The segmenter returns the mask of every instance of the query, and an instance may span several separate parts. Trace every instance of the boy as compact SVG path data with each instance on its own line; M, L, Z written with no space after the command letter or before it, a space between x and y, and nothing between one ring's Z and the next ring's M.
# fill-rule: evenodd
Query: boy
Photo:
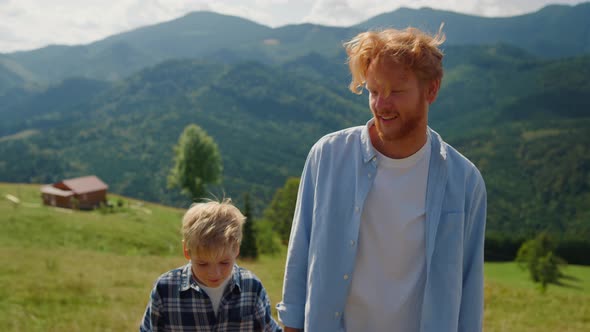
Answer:
M229 199L222 202L210 201L206 203L193 204L183 217L182 233L184 255L190 261L187 265L170 271L159 277L154 287L139 331L282 331L271 315L269 301L265 290L259 279L251 272L234 264L239 253L242 236L242 228L245 218Z

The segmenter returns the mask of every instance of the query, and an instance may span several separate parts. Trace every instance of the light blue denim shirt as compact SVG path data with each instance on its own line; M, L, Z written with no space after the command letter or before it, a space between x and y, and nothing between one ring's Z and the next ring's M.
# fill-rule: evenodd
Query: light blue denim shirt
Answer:
M370 141L368 126L359 126L332 133L322 138L312 147L303 170L292 227L287 258L282 302L277 305L278 317L287 327L304 328L306 332L344 331L343 315L355 261L362 210L377 170L376 153ZM421 319L421 332L470 331L481 331L483 311L483 255L486 214L486 192L484 182L479 172L471 162L442 140L438 134L429 128L432 150L427 181L425 234L426 244L426 280Z

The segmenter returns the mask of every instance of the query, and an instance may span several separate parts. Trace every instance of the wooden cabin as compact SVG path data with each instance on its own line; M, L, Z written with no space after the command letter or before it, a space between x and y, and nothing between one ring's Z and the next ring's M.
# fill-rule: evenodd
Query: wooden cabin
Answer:
M60 182L41 187L41 196L45 205L54 206L63 208L82 209L93 209L102 203L106 203L106 197L108 186L96 176L88 176L64 180Z

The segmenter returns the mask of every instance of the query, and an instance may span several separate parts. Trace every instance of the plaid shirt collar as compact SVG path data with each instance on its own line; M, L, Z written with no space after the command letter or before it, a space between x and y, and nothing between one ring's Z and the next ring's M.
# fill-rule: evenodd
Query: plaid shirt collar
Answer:
M179 290L181 292L187 291L191 288L199 292L204 292L193 277L192 270L192 265L190 262L182 268L181 277L181 284ZM241 277L238 266L235 263L232 270L232 275L227 287L226 292L230 292L234 291L234 288L237 288L236 291L241 292Z

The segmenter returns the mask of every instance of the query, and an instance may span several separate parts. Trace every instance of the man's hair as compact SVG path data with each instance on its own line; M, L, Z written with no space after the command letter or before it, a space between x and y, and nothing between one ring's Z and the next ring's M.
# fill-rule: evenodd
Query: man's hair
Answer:
M348 57L348 64L353 78L348 88L354 93L361 94L363 86L366 82L366 74L369 67L372 62L387 60L404 65L415 73L419 81L423 83L442 78L443 74L442 64L443 54L439 47L445 41L445 36L442 32L443 25L442 23L435 37L425 33L418 29L410 27L403 30L389 29L378 31L368 31L359 34L344 44Z
M203 203L196 203L191 206L185 214L182 221L182 234L185 245L191 255L195 253L201 257L218 257L227 253L233 252L237 252L240 246L242 238L242 226L246 219L242 213L232 204L231 199L225 199L220 202L214 201L210 201Z

